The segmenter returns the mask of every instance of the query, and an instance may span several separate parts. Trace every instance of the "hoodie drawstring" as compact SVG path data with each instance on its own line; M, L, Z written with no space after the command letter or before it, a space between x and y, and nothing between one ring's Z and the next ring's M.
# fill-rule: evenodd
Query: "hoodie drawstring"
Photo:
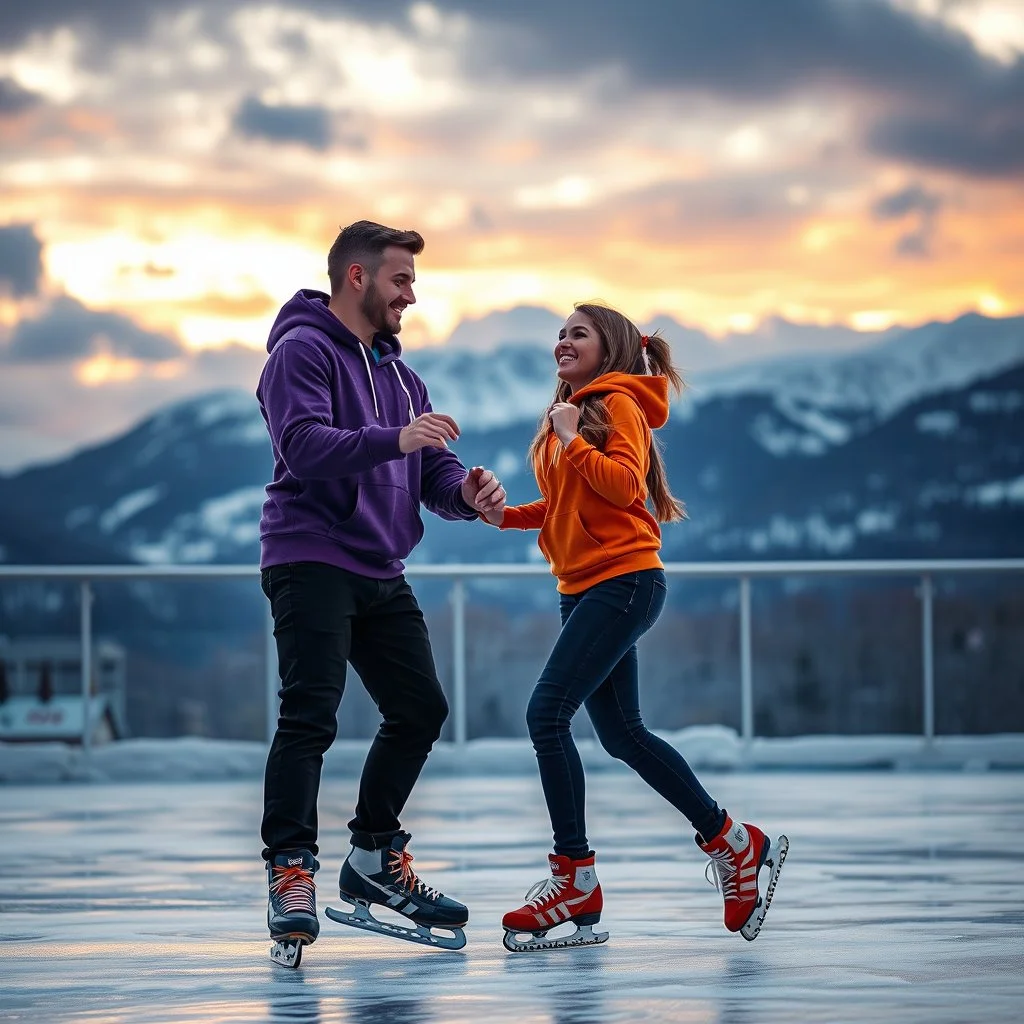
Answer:
M411 395L404 381L396 363L392 362L391 364L398 378L400 384L407 397L410 424L415 418L414 407L412 402Z
M357 346L362 354L374 403L375 417L379 420L379 409L371 371L368 358L366 354L366 346L361 343Z
M362 354L373 399L376 419L380 418L378 402L371 369L364 344L359 344L359 348ZM391 364L407 399L409 419L410 424L415 418L415 413L411 395L404 381L396 363L392 362Z

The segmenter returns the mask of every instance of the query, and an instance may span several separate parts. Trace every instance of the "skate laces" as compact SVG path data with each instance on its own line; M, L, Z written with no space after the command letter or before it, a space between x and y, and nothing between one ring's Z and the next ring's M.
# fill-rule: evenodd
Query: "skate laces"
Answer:
M548 900L558 896L569 880L567 875L552 875L535 883L527 892L525 896L527 906L537 909Z
M435 900L442 895L438 890L427 885L417 876L412 867L413 856L404 849L391 851L391 860L389 864L389 870L398 874L400 884L411 891L417 890L429 899Z
M274 866L273 877L269 889L272 897L279 901L284 914L301 913L316 914L315 901L315 886L312 873L301 867L282 867Z
M729 850L720 850L708 853L709 860L705 868L705 876L709 884L713 884L726 900L739 898L737 890L737 869Z

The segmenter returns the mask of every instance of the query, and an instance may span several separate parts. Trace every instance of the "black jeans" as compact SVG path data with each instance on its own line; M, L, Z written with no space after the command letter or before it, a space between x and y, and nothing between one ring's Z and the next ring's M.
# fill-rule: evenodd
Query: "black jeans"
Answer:
M271 604L282 684L280 716L266 766L262 834L265 858L282 850L307 849L316 855L318 831L317 802L324 754L337 734L337 713L345 686L347 663L351 663L383 718L369 750L361 776L355 816L349 824L355 845L368 849L384 847L401 827L398 819L449 711L437 677L424 618L413 593L404 577L378 581L321 563L295 563L262 570L261 585Z
M687 818L696 831L707 839L716 835L724 821L724 813L702 787L684 758L671 746L647 730L640 716L636 642L660 616L667 595L664 571L646 570L614 577L576 595L561 595L560 606L562 629L528 705L527 720L538 761L542 785L553 828L555 853L576 858L590 852L585 825L585 780L582 764L571 734L571 720L583 703L604 749L614 757L625 762Z

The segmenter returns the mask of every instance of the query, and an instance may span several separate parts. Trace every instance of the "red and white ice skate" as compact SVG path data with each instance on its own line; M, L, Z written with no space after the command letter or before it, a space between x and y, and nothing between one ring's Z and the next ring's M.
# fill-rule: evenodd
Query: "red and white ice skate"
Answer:
M551 876L538 882L526 893L526 905L504 915L502 923L505 930L503 944L511 952L531 951L607 942L608 932L594 932L593 926L599 922L603 905L603 896L596 872L594 855L575 861L566 856L551 854L549 860ZM566 922L574 923L577 930L566 935L546 938L550 929ZM527 939L518 939L521 934L531 936Z
M706 871L714 872L713 882L723 895L725 928L733 932L739 931L745 939L752 941L759 933L773 897L779 874L789 849L789 840L785 835L779 836L773 849L771 840L756 826L734 822L728 815L722 830L709 844L702 843L699 837L695 837L697 844L710 858ZM766 865L770 874L764 897L760 895L758 883L760 869Z

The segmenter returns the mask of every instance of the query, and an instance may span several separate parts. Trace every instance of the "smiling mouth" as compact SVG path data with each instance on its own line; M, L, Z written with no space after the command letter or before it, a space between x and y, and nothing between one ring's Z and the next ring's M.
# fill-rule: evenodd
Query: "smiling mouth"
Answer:
M577 361L577 357L569 353L563 353L558 359L558 366L565 366Z

